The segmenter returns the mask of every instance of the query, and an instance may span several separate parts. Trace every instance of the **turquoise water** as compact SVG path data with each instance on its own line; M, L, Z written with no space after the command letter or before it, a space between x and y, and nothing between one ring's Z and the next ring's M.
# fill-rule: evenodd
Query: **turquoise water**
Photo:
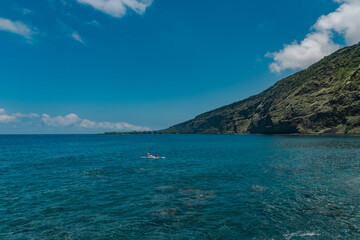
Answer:
M61 135L8 136L2 135L0 139L0 239L182 239L360 239L360 137L336 137L217 135ZM148 152L157 153L167 158L156 160L139 159Z

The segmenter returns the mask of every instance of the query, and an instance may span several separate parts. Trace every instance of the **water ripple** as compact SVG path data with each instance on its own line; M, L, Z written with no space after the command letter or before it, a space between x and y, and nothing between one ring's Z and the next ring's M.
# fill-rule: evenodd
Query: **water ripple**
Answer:
M360 141L359 137L268 136L166 135L153 136L143 135L113 136L91 135L36 136L0 136L0 239L14 240L33 239L253 239L360 239ZM138 158L148 151L157 152L168 158L154 161Z

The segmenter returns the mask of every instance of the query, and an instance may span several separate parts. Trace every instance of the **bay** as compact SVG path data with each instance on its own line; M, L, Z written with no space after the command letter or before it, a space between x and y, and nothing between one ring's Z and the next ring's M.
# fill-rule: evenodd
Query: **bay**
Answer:
M216 239L360 239L360 138L355 136L285 136L241 135L0 135L0 239ZM142 159L148 152L157 152L166 159Z

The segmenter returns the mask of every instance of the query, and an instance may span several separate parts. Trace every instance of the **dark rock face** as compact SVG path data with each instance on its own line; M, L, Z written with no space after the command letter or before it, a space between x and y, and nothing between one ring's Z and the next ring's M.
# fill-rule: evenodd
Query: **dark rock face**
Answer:
M279 81L273 86L261 93L244 100L228 105L200 115L191 120L157 132L158 133L181 133L186 134L196 133L203 134L207 133L218 134L247 133L278 134L307 133L342 134L347 133L356 134L360 133L360 43L356 45L342 49L323 59L307 69Z

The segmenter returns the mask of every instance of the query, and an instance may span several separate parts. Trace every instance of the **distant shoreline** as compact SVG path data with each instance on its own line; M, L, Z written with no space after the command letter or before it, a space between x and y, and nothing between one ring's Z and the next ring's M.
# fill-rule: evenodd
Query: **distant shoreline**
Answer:
M27 133L22 134L16 133L4 134L0 134L0 136L67 136L78 135L82 136L91 135L225 135L252 135L257 136L255 135L272 136L360 136L360 134L338 134L322 133L304 134L306 133L286 134L267 134L255 133L257 134L251 133L230 133L226 134L222 133L216 134L218 133L168 133L148 132L107 132L103 133L48 133L44 134L32 133L31 134Z
M154 131L149 131L151 132L106 132L102 134L105 135L258 135L279 136L360 136L360 134L353 134L351 133L347 134L341 133L337 134L331 133L302 133L282 134L269 134L255 133L257 134L251 133L200 133L166 133Z

